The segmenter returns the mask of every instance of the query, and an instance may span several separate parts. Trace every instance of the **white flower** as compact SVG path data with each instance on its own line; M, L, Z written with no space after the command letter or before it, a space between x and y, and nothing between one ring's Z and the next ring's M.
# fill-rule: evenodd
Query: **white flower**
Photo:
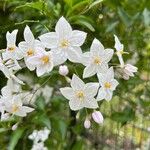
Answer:
M79 77L74 74L71 82L71 87L69 87L61 88L60 90L63 96L67 98L69 101L70 108L73 110L78 110L84 108L82 107L91 108L97 108L98 106L96 99L94 97L97 93L97 92L99 85L98 83L89 83L85 84Z
M43 130L39 130L38 132L38 130L34 130L32 134L31 135L30 134L28 138L31 140L33 140L34 143L37 143L41 141L43 142L47 140L50 133L50 130L45 127Z
M128 80L130 76L133 77L134 77L134 73L136 73L138 69L138 68L130 64L126 64L123 69L123 78L126 80Z
M92 117L95 122L99 124L103 123L103 119L104 120L102 115L100 111L95 111L92 113Z
M20 68L21 70L21 68L17 61L15 60L11 60L11 59L5 62L6 61L2 60L1 56L0 58L0 69L8 79L12 79L19 83L20 84L24 84L21 80L14 75L14 71L18 71Z
M22 52L22 54L24 57L25 63L28 69L32 71L33 70L35 69L35 66L31 64L29 63L31 62L27 62L27 59L31 57L32 56L33 56L37 53L37 49L41 48L45 48L44 47L40 41L35 39L33 34L30 29L29 26L26 26L24 30L24 39L26 40L19 43L19 47Z
M87 117L84 122L84 126L87 130L88 129L91 127L91 123L89 119Z
M55 28L55 32L50 32L40 36L39 38L45 46L46 48L50 48L54 54L54 58L56 57L60 58L58 60L54 60L55 65L58 65L63 63L68 59L73 62L78 62L79 60L80 55L81 57L82 52L80 47L84 42L87 34L84 32L77 30L72 30L71 26L70 25L64 17L61 17L58 21Z
M96 74L97 73L103 73L107 71L108 67L108 63L111 59L113 55L113 50L111 49L104 49L103 44L102 46L101 42L96 39L94 39L91 46L90 51L91 52L86 52L83 54L83 58L80 59L82 59L81 62L87 67L84 70L83 74L83 78L91 77L92 76Z
M61 65L59 68L59 74L63 76L66 76L69 72L68 67L65 65Z
M6 111L14 115L21 116L21 117L25 117L27 114L28 113L33 111L35 109L25 106L23 106L23 104L21 100L21 96L18 94L19 95L14 95L11 97L9 97L5 98L5 107Z
M14 30L12 33L8 32L7 32L6 36L7 42L7 46L6 51L2 53L2 55L5 61L6 60L11 59L15 59L19 60L23 58L21 54L21 52L17 46L16 45L16 38L18 31L19 30Z
M44 50L38 50L41 52L39 52L35 55L29 58L28 58L26 62L31 64L31 65L36 67L36 73L38 77L44 75L42 74L49 73L51 71L52 71L54 65L53 62L53 57L51 52L49 52L51 51L47 52Z
M33 150L48 150L47 147L45 147L43 142L38 142L40 143L34 143L32 148L30 149Z
M98 101L104 99L108 101L110 101L112 98L113 92L116 88L118 84L119 84L117 80L114 79L114 72L112 67L110 68L109 68L105 74L100 74L98 75L100 86L101 86L98 93L97 99Z
M115 39L115 46L114 46L117 52L116 53L118 57L121 67L124 67L124 61L122 55L127 52L122 51L124 50L124 45L121 43L116 35L114 35Z

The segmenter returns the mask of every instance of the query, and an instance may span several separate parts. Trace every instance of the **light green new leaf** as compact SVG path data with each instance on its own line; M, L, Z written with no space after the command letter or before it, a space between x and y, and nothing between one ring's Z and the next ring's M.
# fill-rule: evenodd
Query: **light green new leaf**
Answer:
M8 150L15 150L15 148L24 131L25 130L20 128L13 132L13 135L12 135L9 143Z

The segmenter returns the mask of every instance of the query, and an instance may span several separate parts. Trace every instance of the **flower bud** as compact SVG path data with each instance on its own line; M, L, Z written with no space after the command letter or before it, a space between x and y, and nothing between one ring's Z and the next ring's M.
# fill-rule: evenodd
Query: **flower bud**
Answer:
M18 127L18 123L17 123L13 125L12 128L13 131L17 129Z
M59 68L59 74L63 76L66 76L69 72L68 67L65 65L61 65Z
M92 113L92 117L95 122L99 124L103 123L103 117L100 111L95 111Z
M87 117L84 122L84 127L87 129L89 129L91 125L91 123L89 119Z

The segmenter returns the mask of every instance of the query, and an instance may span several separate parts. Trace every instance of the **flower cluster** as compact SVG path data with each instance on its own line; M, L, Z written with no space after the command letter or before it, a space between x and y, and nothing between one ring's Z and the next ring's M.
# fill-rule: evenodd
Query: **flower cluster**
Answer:
M65 76L67 81L71 84L71 87L65 87L60 89L62 95L68 99L70 108L75 111L85 108L94 109L92 116L95 122L99 123L103 123L103 117L100 112L95 110L99 108L98 101L104 100L110 101L113 95L113 91L115 90L119 83L115 78L114 68L109 64L114 54L114 50L109 48L105 48L99 40L95 38L92 43L89 52L82 53L81 47L84 43L87 35L85 32L77 30L73 30L71 26L65 18L61 17L58 21L55 27L55 31L46 33L40 36L36 40L28 25L24 28L24 40L17 45L16 40L18 30L14 30L13 32L7 32L6 36L7 42L7 48L0 51L0 69L8 79L8 83L1 91L0 104L1 120L5 120L10 114L19 116L23 117L34 110L33 108L26 106L30 103L24 103L25 99L35 96L32 93L28 92L29 96L25 96L27 93L21 91L21 85L25 83L15 74L24 67L26 67L31 71L35 70L38 77L51 72L55 66L61 65L59 68L59 73L63 76ZM124 47L121 43L115 34L115 45L116 53L119 59L120 65L118 66L122 71L122 77L127 80L137 72L137 68L129 64L125 64L122 55L127 52L122 51ZM84 83L77 75L73 74L72 80L68 78L67 75L69 71L67 66L62 65L68 60L74 63L78 63L82 64L86 67L83 72L83 78L88 78L96 75L99 81L97 82ZM86 119L85 126L89 126L89 120Z
M44 146L44 142L47 140L50 133L50 132L51 131L46 128L42 129L44 130L41 130L37 131L39 130L34 130L32 134L31 135L30 134L28 138L33 141L33 145L31 150L48 150L47 147Z

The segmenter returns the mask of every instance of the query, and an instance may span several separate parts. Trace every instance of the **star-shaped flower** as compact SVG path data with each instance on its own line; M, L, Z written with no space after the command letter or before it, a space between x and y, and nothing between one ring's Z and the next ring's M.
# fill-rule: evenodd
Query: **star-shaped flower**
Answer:
M124 52L124 46L120 41L116 35L114 35L115 39L115 46L114 46L117 52L116 53L118 57L120 64L120 65L123 69L124 65L124 61L122 55L125 54L129 54L126 52Z
M19 30L15 30L13 31L11 32L13 33L7 32L6 34L7 46L6 51L2 53L3 59L5 60L12 59L16 60L14 59L18 60L22 59L21 51L19 49L16 45L16 38L18 31Z
M73 62L78 62L79 60L80 55L81 57L82 52L80 47L84 42L87 34L85 32L77 30L72 30L72 28L65 18L63 17L61 17L58 21L55 28L55 32L51 32L41 35L39 38L42 42L46 48L50 48L54 54L54 57L58 57L59 59L55 64L59 65L63 63L68 59Z
M91 52L86 52L84 53L82 58L81 59L82 64L86 66L86 68L84 70L83 74L83 78L91 77L92 76L98 73L103 73L107 71L108 67L108 63L111 59L113 55L114 51L111 49L104 49L103 44L102 46L101 42L96 39L94 39L91 46L90 51Z
M5 101L5 107L6 111L14 115L20 116L21 117L25 117L27 114L28 113L33 111L34 109L27 106L23 106L23 103L22 103L20 94L16 95L13 95L13 97L9 97L8 99L8 96L6 100L4 97Z
M109 68L105 74L98 74L99 82L101 87L100 87L97 98L98 101L104 99L108 101L110 101L112 98L113 92L116 88L119 83L118 82L115 78L114 80L114 72L112 67L110 68Z
M37 53L37 54L27 59L27 63L30 63L31 65L36 67L36 72L38 77L44 75L42 74L48 73L52 70L54 65L53 62L53 57L51 52L50 51L48 52L42 49Z
M93 109L98 107L98 105L96 99L94 97L97 93L99 85L98 83L89 83L85 84L79 77L74 74L71 82L71 87L69 87L61 88L60 90L63 96L67 98L69 101L70 108L73 110L77 110L81 109L85 107L87 108L91 108Z
M31 62L27 62L27 59L33 56L37 53L37 49L40 48L44 48L44 47L40 41L35 39L33 34L30 29L29 26L26 26L24 30L24 39L26 40L19 43L19 47L22 52L22 54L24 57L25 63L28 69L32 71L33 70L35 69L35 66L31 64L29 63Z

